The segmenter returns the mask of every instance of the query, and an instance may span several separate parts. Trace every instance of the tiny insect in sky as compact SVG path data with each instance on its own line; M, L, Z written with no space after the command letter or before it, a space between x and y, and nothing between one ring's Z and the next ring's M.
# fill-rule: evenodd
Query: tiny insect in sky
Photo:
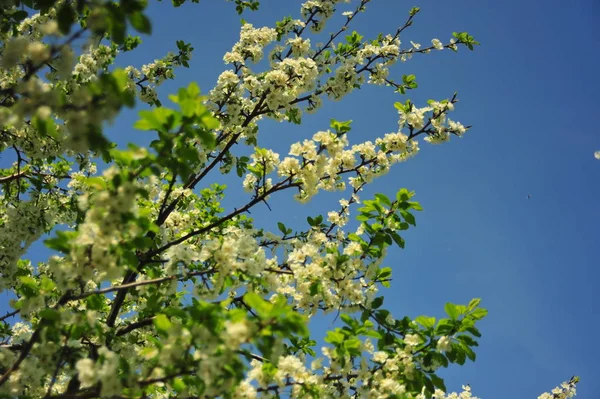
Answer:
M531 199L531 195L528 194L526 198L529 199Z

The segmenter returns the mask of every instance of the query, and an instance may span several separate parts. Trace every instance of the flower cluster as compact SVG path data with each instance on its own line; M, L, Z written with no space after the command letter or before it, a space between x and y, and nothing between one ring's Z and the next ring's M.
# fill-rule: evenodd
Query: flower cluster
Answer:
M235 63L243 64L248 59L254 62L257 62L261 60L263 56L265 47L276 39L277 35L276 30L268 27L256 28L251 24L247 23L242 26L240 34L240 39L230 52L226 53L223 59L226 64Z
M544 393L537 398L539 399L568 399L576 396L576 385L579 380L579 377L573 377L568 381L563 383L559 386L555 388L549 393Z

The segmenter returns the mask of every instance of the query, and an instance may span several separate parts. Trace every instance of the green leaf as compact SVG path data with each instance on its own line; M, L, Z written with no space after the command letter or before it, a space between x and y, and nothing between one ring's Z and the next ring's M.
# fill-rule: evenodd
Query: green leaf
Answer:
M391 277L392 273L392 269L390 267L381 268L377 276L378 279L385 279Z
M371 309L375 309L380 308L384 301L384 297L382 296L378 297L376 297L371 303Z
M285 236L286 232L286 228L284 224L280 222L278 222L277 224L278 226L278 228Z
M45 294L52 292L56 286L53 280L45 276L44 275L41 279L40 288Z
M350 233L349 235L348 233L348 239L355 242L361 242L364 240L361 237L354 233Z
M395 232L391 232L390 235L395 243L401 248L405 248L405 240L399 235Z
M403 75L402 79L404 84L410 84L414 82L416 78L417 77L413 74L409 75Z
M200 115L199 120L200 124L205 128L209 130L214 130L219 128L220 127L220 123L209 111L205 111ZM201 105L200 110L201 110L205 109L205 107Z
M481 334L477 328L473 327L468 327L464 330L466 331L477 337L481 337Z
M187 88L183 90L186 94L188 98L190 98L194 99L198 97L200 95L201 91L197 82L190 82L187 87ZM182 95L182 91L180 91L180 96ZM181 44L184 45L186 44Z
M201 140L203 145L208 149L214 149L216 145L216 140L213 134L208 131L204 129L196 129L196 132L198 136L199 136Z
M27 297L32 297L37 295L39 291L38 282L37 280L30 276L21 276L18 278L21 285L21 292Z
M411 197L412 196L410 192L405 188L403 188L399 190L396 195L396 198L398 202L403 202L408 201Z
M107 185L107 183L103 177L97 176L93 176L91 177L87 177L84 182L87 187L93 188L97 190L101 190L106 189Z
M140 119L134 124L134 128L141 130L155 130L162 131L169 130L180 118L179 114L172 110L167 108L162 107L151 110L143 110L139 112Z
M476 359L476 353L469 347L465 345L462 345L463 350L466 355L471 361L475 361Z
M429 352L432 353L432 359L443 366L444 367L448 367L449 363L447 358L444 354L436 352Z
M452 347L452 351L455 355L455 360L459 365L463 365L466 361L466 352L463 347L462 345L453 343Z
M166 315L162 314L160 314L155 317L153 321L154 325L157 330L158 331L167 333L166 332L168 331L172 324Z
M422 211L423 209L419 203L420 202L412 201L407 201L411 208L417 211Z
M349 132L351 130L351 126L352 120L344 121L338 121L334 119L331 119L330 123L330 127L336 131L336 133L341 134Z
M320 282L318 281L314 281L316 282L312 282L309 287L309 293L313 296L317 295L319 291L320 286Z
M112 7L107 7L109 10L111 15L108 17L110 20L110 34L111 38L115 43L119 44L123 44L125 40L126 30L125 16L121 10L116 5Z
M148 34L152 33L151 23L148 17L141 12L137 11L129 15L129 19L132 25L138 32Z
M187 387L186 383L184 381L181 377L176 377L171 384L174 390L178 393L180 393L184 391Z
M392 203L389 198L385 195L381 193L378 193L374 195L378 200L388 206L391 206L392 204Z
M256 293L252 292L247 292L243 298L245 303L252 309L256 311L259 316L264 318L268 316L273 306L272 304L264 300L261 296Z
M479 320L484 318L488 313L487 309L479 308L478 308L474 310L469 314L476 320Z
M104 296L97 294L87 297L86 300L87 308L91 310L102 310L106 304Z
M41 310L38 314L39 315L41 319L52 321L56 321L60 319L60 315L58 311L54 309L50 308L46 308Z
M475 298L471 300L468 305L468 310L470 311L474 309L480 305L481 299L477 298Z
M414 215L413 215L410 213L405 211L401 213L406 222L414 226L416 226L416 221Z
M463 342L465 345L472 346L478 346L478 344L474 339L467 335L460 335L456 337L459 341Z
M58 231L56 233L56 237L45 240L44 243L48 248L58 251L64 254L68 254L70 251L70 242L77 234L77 232L69 231L70 232Z
M189 117L193 116L196 112L198 104L196 100L187 98L185 99L179 99L178 103L179 103L183 116L188 117Z
M367 330L366 332L362 333L362 335L378 339L381 339L382 337L382 336L379 332L372 330Z
M344 323L353 328L353 327L356 323L354 319L349 315L344 313L345 314L341 314L340 318Z
M443 319L438 322L438 324L436 328L436 334L439 335L447 335L453 332L454 328L450 321L447 319Z
M123 44L121 50L125 52L130 51L138 47L141 43L142 42L140 37L138 36L127 36L125 39Z
M348 338L350 339L346 339L343 343L344 348L352 355L353 355L357 356L361 354L361 341L357 338Z
M436 320L435 317L419 316L415 318L415 321L420 324L424 327L428 329L433 328L435 325Z
M430 395L431 394L433 393L435 389L434 385L430 379L425 376L424 375L422 379L425 386Z
M445 392L447 391L445 384L443 379L434 374L430 374L429 376L431 379L431 380L435 387Z
M325 342L329 343L336 346L344 342L345 338L345 335L337 331L328 331L325 338Z
M349 44L355 46L359 45L363 37L355 31L353 31L351 35L347 36L346 35L346 40L348 43Z
M301 113L299 109L297 108L290 108L285 114L290 122L299 125L301 124Z
M27 18L28 14L28 12L24 10L18 10L12 14L12 18L15 20L20 22L21 21L26 18Z
M74 9L69 2L64 2L60 7L57 12L57 19L59 30L65 35L69 34L71 27L77 16Z
M446 303L444 308L446 313L452 320L457 320L459 316L459 313L455 305L451 303Z

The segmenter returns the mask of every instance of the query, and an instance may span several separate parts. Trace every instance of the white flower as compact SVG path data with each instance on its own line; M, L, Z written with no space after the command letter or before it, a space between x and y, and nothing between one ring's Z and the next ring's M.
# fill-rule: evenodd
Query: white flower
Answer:
M317 358L311 362L311 370L316 370L322 368L322 366L323 358Z
M362 248L359 242L350 242L344 249L344 254L349 255L353 255L362 254Z
M451 40L450 38L450 43L449 48L451 48L451 49L456 51L458 48L456 44L454 43L456 43L456 39L452 38Z
M61 33L58 30L58 25L57 21L53 20L51 20L40 26L40 30L43 34L47 36L52 35L57 35Z
M310 40L308 39L304 39L300 37L297 37L293 39L288 39L287 44L291 46L292 51L294 56L302 56L306 54L310 49Z
M451 342L450 338L446 336L441 336L437 343L437 349L441 352L446 352L451 351Z
M76 367L78 374L78 378L81 383L83 388L92 386L97 382L98 378L97 373L95 369L95 364L93 360L88 358L77 360Z
M394 325L396 321L394 317L390 314L388 314L386 318L386 323L388 323L390 325Z
M378 351L373 354L373 361L379 363L384 363L388 358L389 357L387 353L383 351Z
M380 385L381 389L392 394L397 395L403 393L405 389L406 388L393 379L389 378L384 378L380 383Z
M328 212L328 221L333 224L338 224L340 220L340 215L335 211L332 211Z
M46 106L42 106L37 109L36 114L37 117L43 120L48 119L51 115L52 111L50 107Z
M461 123L448 119L448 124L449 128L459 136L462 136L466 131L466 129Z
M244 180L243 183L244 190L247 192L252 192L254 189L254 187L258 180L256 176L250 173L246 175Z
M14 342L23 342L29 340L33 332L30 326L21 322L16 322L11 329L13 334L12 338Z
M420 49L421 45L421 44L413 42L414 41L410 41L411 44L416 50Z
M236 393L239 398L249 399L256 398L257 396L257 392L255 388L247 381L242 381L238 387L237 386L237 391Z
M246 341L249 337L250 332L248 328L247 323L243 321L241 322L236 322L226 321L225 324L226 343L228 347L234 348L238 347L242 343Z
M437 49L438 50L442 50L445 48L440 40L434 38L433 40L432 38L432 43L433 47Z
M24 52L28 47L29 43L27 38L23 36L18 36L20 37L13 38L5 43L4 49L0 62L3 67L7 69L12 68L21 58Z
M296 174L300 171L300 164L297 158L287 157L278 165L278 172L279 176L288 176Z
M594 153L594 157L599 160L600 160L600 151L597 151Z
M407 334L404 339L404 342L409 346L417 346L421 343L421 339L418 335L414 334Z

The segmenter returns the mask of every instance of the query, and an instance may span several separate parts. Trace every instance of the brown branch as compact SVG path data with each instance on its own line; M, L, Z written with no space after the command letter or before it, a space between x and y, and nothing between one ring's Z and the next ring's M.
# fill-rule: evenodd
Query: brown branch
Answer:
M138 321L128 325L120 329L116 332L116 336L120 336L125 335L130 332L135 330L136 329L148 326L152 324L155 317L151 317L146 319L140 320Z
M170 242L155 250L152 251L147 255L151 257L161 253L171 247L179 244L193 237L207 232L227 221L232 219L236 216L247 211L257 204L261 202L269 195L275 192L283 190L292 187L301 185L298 183L289 182L288 184L283 184L290 179L286 179L270 189L260 196L256 197L242 208L236 209L226 216L201 229L193 231L175 240Z
M45 396L44 395L44 399L50 398L52 390L56 382L58 374L63 364L63 361L68 348L68 345L72 330L70 327L65 337L65 341L63 346L60 351L59 357L52 377Z
M2 322L6 319L12 317L16 315L21 311L19 310L15 310L15 311L8 313L0 318L0 322Z
M0 378L0 386L2 386L9 378L13 371L17 370L20 365L25 359L39 338L41 334L43 326L39 326L33 333L28 342L23 344L23 348L19 356L16 361L12 364Z
M337 33L331 34L329 39L327 43L323 47L318 50L312 58L314 60L325 50L329 47L332 42L344 31L346 31L351 21L353 20L360 10L362 10L364 6L372 0L362 0L359 6L355 10L352 15L350 15L344 25L339 29Z
M133 288L147 285L158 284L168 281L175 280L182 280L190 277L208 274L215 272L215 269L208 269L210 270L199 271L175 275L129 283L116 286L113 286L98 290L84 293L74 296L67 297L66 302L78 300L94 295L101 295L112 292L127 290Z
M5 183L7 183L13 180L19 179L20 178L26 176L26 172L25 171L21 171L19 172L8 176L0 177L0 184Z
M83 28L76 32L60 46L52 46L51 52L49 58L53 58L55 56L65 47L70 44L77 39L88 29ZM21 81L26 82L30 80L39 70L46 66L45 61L35 66L31 65L31 68L27 70L26 74ZM3 89L0 89L0 95L12 95L15 90L14 86Z
M187 189L193 189L197 183L201 181L218 163L225 155L229 150L237 141L237 139L242 133L235 134L225 147L205 169L196 177L192 177L184 187ZM112 304L106 323L108 327L113 327L119 312L124 302L127 293L126 289L118 292ZM146 253L145 256L139 258L140 262L138 266L138 270L128 272L123 280L123 284L133 283L136 280L138 271L146 264L145 259L152 258L153 255ZM173 201L169 205L158 218L156 223L158 226L162 225L173 211L181 199L181 195ZM266 96L263 96L253 111L246 119L241 127L246 127L255 116L256 116ZM156 253L156 251L151 251L151 253Z

